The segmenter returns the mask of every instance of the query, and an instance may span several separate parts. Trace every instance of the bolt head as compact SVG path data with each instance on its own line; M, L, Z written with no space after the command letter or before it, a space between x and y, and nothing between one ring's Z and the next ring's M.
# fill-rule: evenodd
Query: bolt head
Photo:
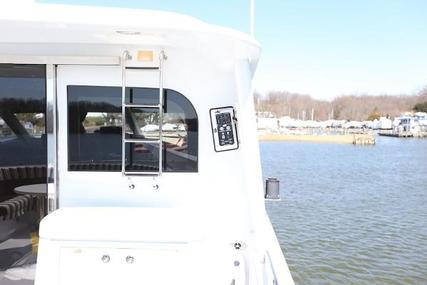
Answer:
M103 255L102 258L101 257L103 263L108 263L110 260L110 256L108 255Z
M128 256L126 257L126 261L129 265L130 264L134 263L135 260L133 256Z

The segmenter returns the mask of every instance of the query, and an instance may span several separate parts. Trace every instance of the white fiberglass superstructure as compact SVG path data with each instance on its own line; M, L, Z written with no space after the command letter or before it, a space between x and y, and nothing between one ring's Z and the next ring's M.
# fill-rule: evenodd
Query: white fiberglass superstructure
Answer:
M2 173L17 172L33 173L28 168L45 171L45 175L33 176L29 174L25 181L16 176L13 185L8 179L0 205L0 213L10 221L7 227L26 219L32 220L32 253L36 252L34 233L41 215L35 285L96 284L259 284L294 284L265 208L251 84L260 54L260 47L252 37L229 29L213 26L192 18L174 13L110 8L36 4L23 6L9 5L0 9L0 117L9 129L0 128L0 151L5 158L10 151L42 155L36 158L22 157L19 163L13 162L17 154L0 163ZM29 199L39 206L16 209L8 206L11 199ZM6 261L2 270L23 264L22 259ZM35 184L46 190L22 195L26 191L35 191ZM0 244L14 237L1 235ZM28 254L20 254L28 260Z

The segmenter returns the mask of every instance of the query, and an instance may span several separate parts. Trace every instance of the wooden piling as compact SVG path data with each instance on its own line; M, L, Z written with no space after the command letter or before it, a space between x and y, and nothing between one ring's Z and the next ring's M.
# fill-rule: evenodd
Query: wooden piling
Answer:
M372 134L354 134L353 137L353 144L356 145L375 145L376 141L375 136Z

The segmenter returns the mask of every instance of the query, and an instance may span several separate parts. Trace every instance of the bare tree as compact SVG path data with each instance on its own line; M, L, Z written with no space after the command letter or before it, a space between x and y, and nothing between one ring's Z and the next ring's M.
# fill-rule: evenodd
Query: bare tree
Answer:
M392 96L388 95L346 95L340 96L331 101L317 100L308 95L287 92L285 91L274 91L270 92L264 97L257 93L254 95L256 111L271 112L277 117L288 116L295 118L302 118L303 113L310 115L304 116L309 119L313 111L315 120L326 120L331 118L345 120L366 120L370 118L381 116L397 116L404 112L411 111L417 103L427 102L427 87L415 95L396 95ZM375 107L375 116L371 116L373 111Z

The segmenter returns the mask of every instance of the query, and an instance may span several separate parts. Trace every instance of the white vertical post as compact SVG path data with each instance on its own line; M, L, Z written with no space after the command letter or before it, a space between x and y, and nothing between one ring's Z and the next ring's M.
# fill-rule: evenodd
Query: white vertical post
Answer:
M46 67L46 126L47 150L47 197L48 213L52 212L58 208L58 201L59 193L58 195L57 164L57 113L56 90L56 66L52 64L48 64Z
M255 0L250 0L250 33L252 37L255 37Z

